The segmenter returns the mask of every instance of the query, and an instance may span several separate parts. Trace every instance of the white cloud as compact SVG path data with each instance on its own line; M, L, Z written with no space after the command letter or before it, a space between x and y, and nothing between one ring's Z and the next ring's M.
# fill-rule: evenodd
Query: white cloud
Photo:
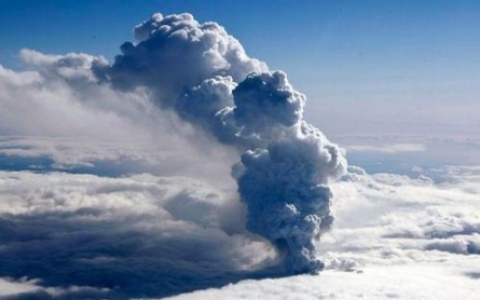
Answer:
M459 276L441 268L429 266L398 266L382 267L376 266L366 270L362 273L326 271L317 276L304 275L280 279L267 279L259 281L244 281L238 284L225 287L221 289L211 289L164 299L178 300L222 299L229 300L245 299L286 300L300 299L304 300L329 299L340 299L344 300L361 299L383 300L388 299L427 300L475 299L480 291L479 283L469 278Z
M120 112L124 110L119 102L125 102L126 107L131 106L137 96L124 94L118 94L101 87L94 83L84 82L84 88L78 88L62 78L51 79L44 73L37 71L15 72L0 67L0 104L2 108L0 112L0 134L7 135L77 136L101 137L99 136L119 137L118 129L128 132L134 131L132 123L133 119L122 116ZM108 110L99 110L101 106L109 106ZM132 109L130 115L134 115L136 110ZM108 105L105 101L113 102Z
M347 176L346 180L332 185L335 196L334 210L337 218L333 230L322 237L318 245L318 255L327 262L327 269L318 276L299 276L282 279L270 279L258 281L245 281L219 289L211 289L178 296L170 299L210 299L215 298L232 299L333 299L474 299L480 291L478 280L480 272L479 242L480 238L480 205L477 189L480 184L478 169L470 167L464 168L456 167L455 175L443 183L436 183L424 177L413 179L403 176L391 174L367 175L359 170Z
M372 145L352 145L346 148L347 151L358 152L375 152L390 153L392 154L400 152L414 152L425 151L425 146L421 144L411 144L405 143L407 144L391 144L374 146Z
M16 294L32 292L38 290L38 288L35 284L34 282L23 280L16 281L8 278L0 278L0 297L10 296Z

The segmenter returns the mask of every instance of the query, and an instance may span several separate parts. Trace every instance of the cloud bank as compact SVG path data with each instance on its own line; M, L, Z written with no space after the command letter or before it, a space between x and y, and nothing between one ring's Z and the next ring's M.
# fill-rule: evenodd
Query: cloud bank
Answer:
M338 198L333 208L337 219L334 230L324 234L316 253L325 262L325 271L318 276L298 276L282 279L242 280L246 279L270 277L276 273L265 273L265 264L275 265L276 252L261 240L243 230L244 217L238 213L242 208L233 195L189 178L140 175L118 178L62 173L35 174L28 172L0 172L2 203L0 210L0 223L2 237L0 277L9 278L8 287L14 294L6 299L86 299L160 297L201 289L211 288L205 291L182 295L175 299L239 299L265 297L291 299L339 299L389 299L473 299L478 293L480 225L478 196L480 179L477 168L449 168L449 180L437 183L425 177L415 179L393 174L368 175L359 168L351 168L345 179L330 186ZM220 289L213 288L239 281L243 281ZM448 284L449 290L440 289Z
M268 261L274 262L275 253L268 245L244 233L243 228L242 206L229 195L188 178L139 175L123 178L113 178L59 173L37 174L25 172L0 172L2 203L0 210L1 244L0 253L0 277L33 279L38 291L24 293L36 295L45 294L45 298L67 298L71 299L147 297L167 295L195 289L221 285L247 277L257 276L254 270ZM14 299L24 299L17 295Z

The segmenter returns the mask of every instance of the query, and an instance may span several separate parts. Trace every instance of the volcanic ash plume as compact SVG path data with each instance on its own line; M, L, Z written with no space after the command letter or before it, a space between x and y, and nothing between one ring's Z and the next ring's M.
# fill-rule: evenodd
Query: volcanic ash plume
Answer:
M217 24L211 22L200 24L189 14L164 16L155 13L151 19L134 28L138 44L128 42L122 45L122 55L117 56L112 66L94 66L95 75L121 89L131 89L141 86L150 89L155 101L161 108L174 110L181 119L205 131L221 143L233 147L241 152L241 161L232 167L232 175L236 179L241 200L248 206L246 225L248 230L271 241L284 256L285 268L291 274L319 271L324 265L315 257L315 240L324 231L330 229L333 219L330 210L332 196L328 184L329 180L340 176L347 170L343 151L333 144L316 128L302 120L306 97L292 88L285 73L278 71L270 72L264 63L248 57L240 43Z
M315 272L324 266L315 257L315 248L314 239L323 231L330 228L333 220L330 210L331 193L327 185L329 178L341 176L345 170L346 162L340 149L328 141L319 130L303 121L302 114L305 96L294 91L288 82L284 73L275 72L250 76L234 90L235 100L234 118L241 129L237 134L257 137L261 140L253 147L242 154L241 163L234 167L233 174L237 181L241 199L248 205L247 229L268 239L286 254L285 261L287 270L292 273ZM264 140L265 145L258 146Z

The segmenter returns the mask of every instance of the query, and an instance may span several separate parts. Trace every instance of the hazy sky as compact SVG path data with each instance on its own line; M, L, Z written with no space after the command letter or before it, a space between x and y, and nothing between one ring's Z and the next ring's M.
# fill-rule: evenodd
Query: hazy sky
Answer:
M21 48L30 48L46 53L61 54L73 51L101 55L111 59L119 52L118 46L125 41L133 40L132 27L155 12L170 13L190 12L200 21L215 20L241 41L250 56L266 61L272 69L281 69L287 72L294 87L308 95L309 101L306 117L330 134L368 134L473 135L480 130L478 118L480 91L480 1L472 0L448 1L444 0L434 1L327 1L323 0L285 1L209 1L207 6L204 1L39 1L14 1L0 0L0 64L12 68L20 68L21 64L16 57Z

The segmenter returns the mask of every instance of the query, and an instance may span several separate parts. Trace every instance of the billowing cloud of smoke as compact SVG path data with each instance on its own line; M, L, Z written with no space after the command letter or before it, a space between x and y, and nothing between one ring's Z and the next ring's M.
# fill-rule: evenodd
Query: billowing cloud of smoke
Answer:
M238 184L238 190L242 200L248 206L247 229L271 241L285 257L285 269L289 273L317 272L323 265L315 256L315 238L331 226L333 219L330 209L331 193L328 184L330 179L339 177L345 172L346 162L341 149L329 142L319 130L302 119L306 97L292 88L283 72L270 72L264 63L248 57L240 43L216 23L208 22L201 25L189 14L163 16L157 13L134 29L138 44L127 42L121 46L122 54L117 56L113 65L94 64L93 69L98 78L111 83L113 87L124 90L146 87L151 91L157 104L162 108L174 110L180 118L204 130L223 144L231 145L242 152L241 161L233 167L232 173Z
M158 13L153 15L151 19L135 27L135 36L138 41L136 45L129 42L124 43L121 47L122 55L117 56L113 65L107 68L102 64L97 64L94 68L98 77L110 80L117 87L125 89L141 86L156 87L152 90L156 95L159 105L167 107L173 105L179 95L186 89L200 83L204 80L219 75L223 76L227 75L232 76L233 80L239 81L252 71L267 71L266 65L258 60L249 58L240 43L226 32L224 28L215 23L211 22L200 24L189 14L170 15L164 17Z

